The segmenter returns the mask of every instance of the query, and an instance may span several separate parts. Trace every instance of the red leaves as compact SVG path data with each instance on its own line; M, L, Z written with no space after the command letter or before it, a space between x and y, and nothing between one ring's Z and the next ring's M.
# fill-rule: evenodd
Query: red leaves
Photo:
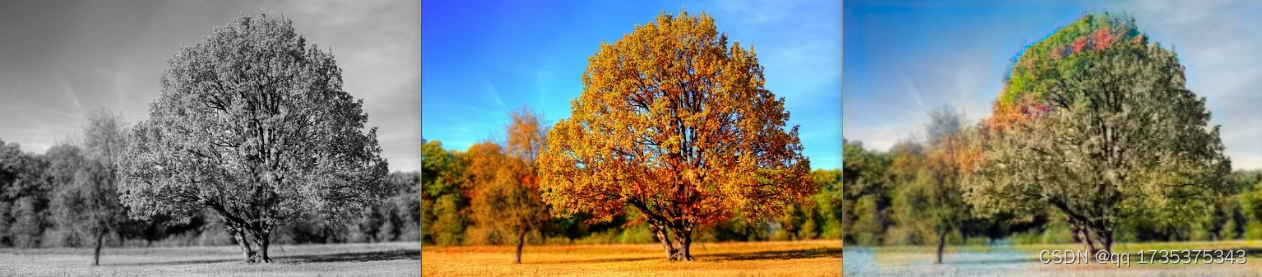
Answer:
M1104 49L1108 47L1118 39L1108 28L1101 28L1094 33L1079 38L1072 43L1064 46L1053 48L1051 55L1053 59L1058 60L1065 57L1081 53L1085 51L1100 50Z
M1114 37L1107 28L1101 28L1091 37L1094 41L1095 47L1096 50L1103 49L1107 47L1114 41Z
M1083 37L1078 39L1073 43L1072 50L1073 48L1073 54L1077 54L1082 52L1083 48L1086 46L1087 42L1087 37Z

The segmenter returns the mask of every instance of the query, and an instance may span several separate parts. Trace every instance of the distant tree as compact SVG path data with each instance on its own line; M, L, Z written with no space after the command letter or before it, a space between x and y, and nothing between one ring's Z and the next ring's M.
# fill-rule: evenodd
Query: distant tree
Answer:
M384 226L380 232L388 235L391 240L414 241L421 241L421 227L422 216L421 177L419 172L411 172L392 172L389 177L389 182L396 192L388 201L393 206L389 209L386 222L390 226Z
M859 141L847 141L843 139L842 205L843 243L851 243L863 245L879 245L883 243L885 231L890 224L890 216L891 196L894 180L891 172L894 160L888 154L866 150ZM919 145L897 145L890 151L896 154L911 151L919 151Z
M820 187L819 192L812 197L821 218L820 227L820 237L827 239L841 239L844 231L844 226L842 225L843 209L842 191L843 187L843 182L842 171L839 169L819 169L812 171L813 179Z
M925 156L925 171L924 201L915 209L929 225L937 237L936 263L941 264L947 236L950 232L962 230L971 213L963 198L963 192L960 185L962 177L972 163L975 151L970 149L970 131L966 129L962 114L947 105L930 112L930 122L926 127L928 135L928 151Z
M88 121L82 131L82 151L77 147L70 145L62 145L50 150L48 156L57 158L55 169L73 173L71 182L59 183L53 204L59 227L72 230L86 237L94 238L95 246L92 265L98 265L103 239L109 233L120 233L127 222L126 210L120 202L116 188L118 177L118 170L126 144L126 129L119 115L110 113L106 110L98 110L88 114Z
M311 212L332 223L342 222L385 195L386 161L381 158L374 127L364 133L367 116L362 109L362 101L342 90L341 71L330 53L308 44L294 29L291 20L264 16L256 17L242 16L230 25L217 29L195 45L183 48L171 59L162 79L162 94L150 106L150 119L136 124L124 166L123 182L118 185L124 202L139 218L167 212L185 220L205 208L222 217L232 238L241 246L246 262L271 262L267 254L273 230L289 219Z
M468 203L463 187L466 177L464 160L457 154L444 149L440 141L431 140L422 145L422 160L421 221L422 243L432 243L442 245L453 245L460 244L463 240L467 222L467 218L463 212Z
M20 144L0 142L0 246L39 247L42 243L43 232L52 225L49 215L49 207L52 183L47 174L48 162L40 156L20 151Z
M470 148L469 173L473 175L470 179L477 189L471 203L473 218L479 225L509 234L516 239L515 263L521 263L521 253L528 233L532 231L542 231L544 225L550 220L547 208L540 196L538 177L535 162L537 158L544 150L545 136L547 129L540 121L537 115L524 107L510 113L511 122L504 128L509 138L503 147L492 142L482 142Z
M81 167L76 172L73 183L67 185L58 189L53 209L57 215L59 227L67 229L82 235L81 238L91 238L94 243L93 266L99 265L99 260L104 237L109 233L117 231L126 218L123 208L113 188L114 180L110 174L109 167L103 162L86 158Z
M778 215L781 208L809 196L817 188L811 180L809 160L803 156L796 126L786 131L789 113L784 110L784 101L765 89L762 69L753 52L736 43L729 46L726 36L718 33L711 16L691 16L685 12L677 17L662 13L654 22L639 26L614 44L603 44L591 58L583 78L583 93L571 103L571 117L558 122L549 133L547 150L540 158L543 196L559 216L588 211L599 221L607 221L630 206L642 213L671 261L691 261L690 246L696 225L719 222L739 210L754 220Z

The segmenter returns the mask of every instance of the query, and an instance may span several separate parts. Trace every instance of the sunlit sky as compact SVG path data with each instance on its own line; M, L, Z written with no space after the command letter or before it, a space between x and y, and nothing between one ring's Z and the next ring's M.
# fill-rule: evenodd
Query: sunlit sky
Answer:
M183 45L192 45L213 31L214 27L229 24L241 14L256 16L260 13L290 18L298 32L321 49L331 51L343 72L344 90L364 102L364 108L369 117L368 126L378 126L379 143L392 171L420 170L420 2L407 0L323 1L144 1L123 0L103 1L0 1L0 141L20 144L23 151L42 153L54 144L79 131L88 111L106 108L122 115L125 121L132 123L148 118L148 105L160 95L159 80L168 60Z
M963 111L971 122L990 116L991 102L997 97L1014 57L1029 44L1036 42L1088 12L1125 12L1134 17L1140 30L1150 36L1150 40L1175 50L1186 69L1189 89L1206 98L1214 124L1222 124L1221 137L1235 169L1262 169L1262 110L1257 107L1262 101L1262 56L1262 2L1214 1L1083 1L849 1L844 4L844 24L843 131L846 139L862 141L866 148L884 151L903 138L919 136L928 120L928 111L945 104Z
M422 135L426 140L440 140L447 149L465 150L472 144L490 137L501 137L510 111L525 104L544 114L544 119L550 123L570 116L570 101L579 96L582 90L581 75L602 41L613 43L636 26L648 23L663 11L676 15L683 9L692 14L706 13L714 18L718 29L743 46L753 45L761 64L765 67L766 87L778 96L786 98L786 108L791 114L790 125L800 125L800 137L813 168L840 168L841 140L841 3L834 0L818 1L505 1L491 5L474 1L433 2L425 7L423 23L427 44L423 53Z

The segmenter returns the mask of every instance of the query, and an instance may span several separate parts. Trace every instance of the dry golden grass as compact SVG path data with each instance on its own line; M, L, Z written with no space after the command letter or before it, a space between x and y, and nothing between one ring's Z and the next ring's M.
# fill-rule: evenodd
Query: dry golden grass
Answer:
M1114 251L1119 254L1128 254L1125 264L1120 260L1101 264L1093 260L1066 264L1042 263L1039 256L1043 250L1081 250L1081 245L1074 244L985 246L981 245L947 246L944 264L934 264L935 246L851 247L849 267L845 269L847 275L858 276L1127 276L1131 277L1150 276L1262 276L1262 255L1262 241L1215 241L1210 242L1165 242L1121 243L1114 245ZM1207 264L1203 259L1190 265L1191 261L1159 263L1149 256L1146 264L1140 264L1137 252L1151 250L1198 250L1244 250L1247 254L1246 259L1236 260L1243 263L1224 262Z
M424 247L422 251L422 273L427 276L547 276L557 275L579 276L842 276L842 241L821 241L722 243L694 243L691 250L695 260L691 262L669 262L660 244L602 245L551 245L539 246L529 245L524 248L521 264L513 264L514 246L500 246Z
M275 261L270 264L244 264L238 246L190 247L151 247L106 248L102 250L101 266L90 266L92 249L84 248L16 249L0 247L0 277L13 276L417 276L420 265L417 248L421 245L415 242L395 242L391 243L307 245L281 245L272 247L269 256Z

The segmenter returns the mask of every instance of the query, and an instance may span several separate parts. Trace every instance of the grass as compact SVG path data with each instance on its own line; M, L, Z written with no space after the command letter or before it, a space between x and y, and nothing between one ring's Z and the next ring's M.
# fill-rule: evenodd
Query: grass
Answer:
M514 246L491 246L425 247L422 251L422 273L427 276L550 276L554 275L577 276L842 276L842 241L797 241L786 242L693 243L691 250L695 260L691 262L668 262L661 244L567 245L526 246L523 251L522 264L513 264Z
M943 265L933 264L935 246L902 246L867 248L863 247L853 247L846 253L851 259L845 270L846 275L859 276L1262 276L1262 241L1219 241L1211 242L1120 243L1114 245L1114 253L1129 253L1130 265L1110 263L1042 264L1039 255L1042 250L1081 250L1082 246L1075 244L998 246L994 247L977 245L957 246L947 246ZM1247 257L1244 264L1205 264L1202 259L1196 264L1138 264L1136 253L1142 250L1199 250L1245 250Z
M0 276L416 276L420 274L420 258L419 243L411 242L394 243L310 245L271 246L269 255L274 261L270 264L242 264L243 256L238 246L194 247L155 247L103 248L100 266L91 266L92 248L6 249L0 249Z

